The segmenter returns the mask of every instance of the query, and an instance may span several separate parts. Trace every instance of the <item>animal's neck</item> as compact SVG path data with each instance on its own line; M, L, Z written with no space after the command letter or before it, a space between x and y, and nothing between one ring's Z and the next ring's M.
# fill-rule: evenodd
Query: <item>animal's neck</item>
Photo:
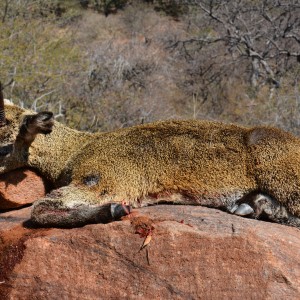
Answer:
M54 183L58 180L59 176L64 170L70 158L85 144L89 141L91 134L77 131L64 126L56 122L52 132L50 135L38 135L32 144L29 150L28 161L29 166L35 168L44 176L45 176Z

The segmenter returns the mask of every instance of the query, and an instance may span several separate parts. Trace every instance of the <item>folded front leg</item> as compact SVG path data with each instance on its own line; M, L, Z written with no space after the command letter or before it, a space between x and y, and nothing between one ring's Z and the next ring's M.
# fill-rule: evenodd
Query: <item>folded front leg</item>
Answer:
M123 203L114 203L113 198L97 196L97 194L84 188L71 185L54 190L44 198L39 200L34 203L31 216L31 220L36 224L43 227L76 227L91 223L106 223L115 220L117 220L129 213L130 213L130 206L126 205Z

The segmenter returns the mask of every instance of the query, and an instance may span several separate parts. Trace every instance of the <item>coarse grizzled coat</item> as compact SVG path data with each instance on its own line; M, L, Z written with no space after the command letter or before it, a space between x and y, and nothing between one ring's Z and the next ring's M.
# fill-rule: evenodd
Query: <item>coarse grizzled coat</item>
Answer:
M71 129L53 120L53 115L49 112L36 113L22 109L14 105L6 104L5 109L5 120L0 128L0 174L21 167L29 167L37 170L53 184L54 190L44 198L35 202L32 212L32 220L42 226L77 226L93 222L105 222L121 216L127 209L119 202L126 201L134 207L163 202L198 205L219 208L238 215L268 219L300 228L300 139L279 129L268 127L258 127L248 128L237 125L206 121L164 121L117 130L112 132L91 134Z

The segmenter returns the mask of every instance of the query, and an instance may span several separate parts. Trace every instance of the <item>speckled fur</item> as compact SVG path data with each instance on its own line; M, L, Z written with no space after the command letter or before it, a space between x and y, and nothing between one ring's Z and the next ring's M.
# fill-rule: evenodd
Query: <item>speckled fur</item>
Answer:
M292 135L276 128L264 127L248 128L231 124L205 121L165 121L122 129L113 132L93 134L75 131L55 121L52 132L48 135L39 134L30 145L17 145L16 139L20 125L25 115L34 113L25 111L15 106L6 105L6 114L9 124L0 129L1 145L14 143L14 152L8 157L0 159L0 174L19 167L25 166L34 168L50 180L62 195L58 198L49 196L36 202L33 211L33 218L41 210L39 206L47 204L64 208L79 208L86 205L97 206L107 203L125 200L136 206L163 201L170 201L174 203L203 205L225 209L247 194L257 190L273 197L294 216L300 217L300 140ZM52 223L46 218L43 224Z

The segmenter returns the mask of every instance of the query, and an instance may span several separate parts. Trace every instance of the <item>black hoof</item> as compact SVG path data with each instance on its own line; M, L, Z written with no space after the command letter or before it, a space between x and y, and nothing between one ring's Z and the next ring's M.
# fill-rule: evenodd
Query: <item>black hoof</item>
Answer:
M118 220L127 215L130 214L131 210L131 206L129 205L122 204L116 203L112 203L111 206L111 213L112 217L114 220Z

